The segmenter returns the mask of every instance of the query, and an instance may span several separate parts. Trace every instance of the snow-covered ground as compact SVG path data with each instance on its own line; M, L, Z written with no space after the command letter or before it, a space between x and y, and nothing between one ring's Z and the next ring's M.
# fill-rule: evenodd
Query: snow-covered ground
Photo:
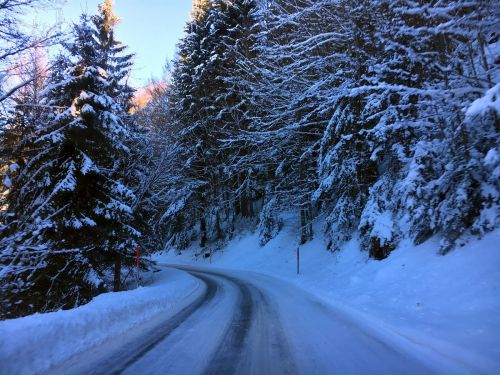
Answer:
M405 241L385 261L370 260L365 252L360 252L358 241L352 240L338 253L328 253L320 235L313 241L300 248L300 275L296 274L296 250L297 238L292 223L288 222L283 231L264 247L259 247L257 235L249 233L232 240L224 250L216 253L211 258L193 257L193 248L178 255L172 251L157 255L153 258L161 263L178 264L212 265L218 268L252 271L274 276L288 281L316 295L355 318L361 324L374 327L380 332L429 349L435 354L477 369L484 373L500 373L500 230L490 233L480 240L475 239L445 256L438 255L439 238L434 238L417 247Z
M26 317L4 321L0 321L0 374L32 374L42 372L54 365L63 362L78 353L123 333L140 324L154 318L160 314L164 317L172 316L203 292L204 285L197 279L184 272L173 269L165 269L154 274L152 284L129 291L100 295L84 306L69 310L43 314L36 314Z
M195 265L214 269L240 271L235 273L272 294L281 291L285 294L290 283L301 288L328 303L340 317L348 316L360 329L407 353L412 352L416 358L434 368L442 364L444 373L469 373L472 368L478 373L495 374L500 371L500 230L494 231L480 240L475 239L445 256L438 255L439 238L434 238L419 246L404 242L384 261L369 260L365 252L360 251L358 241L352 240L338 253L327 253L318 224L315 240L300 248L301 274L296 275L296 255L297 237L294 223L289 220L280 234L264 247L259 247L257 234L248 233L235 238L221 251L214 253L211 258L192 256L197 251L194 247L178 255L173 251L155 255L154 259L161 263ZM167 319L198 298L206 291L203 283L186 273L172 268L154 274L154 281L149 285L131 291L101 295L88 304L72 310L41 314L0 322L0 374L29 374L43 371L95 346L112 340L131 329L160 316ZM295 310L292 304L283 311ZM281 279L283 284L276 283L275 278Z

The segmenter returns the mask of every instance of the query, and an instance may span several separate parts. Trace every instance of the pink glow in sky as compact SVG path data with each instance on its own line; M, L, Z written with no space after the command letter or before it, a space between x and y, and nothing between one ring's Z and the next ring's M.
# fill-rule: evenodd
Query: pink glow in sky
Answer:
M151 77L161 78L166 60L174 58L177 41L182 37L185 23L189 18L192 0L115 0L115 12L122 20L117 30L117 38L130 47L130 51L136 53L135 65L132 78L135 86L141 86L147 83ZM59 20L63 21L67 24L78 20L80 13L95 13L102 0L55 0L51 9L37 9L34 16L39 23L49 25Z

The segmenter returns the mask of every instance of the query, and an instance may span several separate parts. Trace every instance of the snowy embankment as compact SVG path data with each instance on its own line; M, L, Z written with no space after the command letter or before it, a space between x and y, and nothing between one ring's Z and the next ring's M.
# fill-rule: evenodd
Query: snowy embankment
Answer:
M177 270L166 269L155 274L154 282L150 285L130 291L102 294L83 306L70 310L34 315L0 322L0 374L32 374L42 372L82 351L90 348L108 339L126 332L133 327L161 314L167 318L173 315L200 295L204 287L201 282L188 274Z
M370 328L388 341L397 342L397 346L406 346L408 350L419 351L427 361L440 357L465 368L474 369L481 373L498 373L500 366L500 230L490 233L480 240L475 239L445 256L438 255L439 238L434 238L419 246L404 241L387 259L380 261L370 260L365 252L361 252L357 240L352 240L338 253L328 253L320 235L313 241L300 248L301 274L296 276L296 250L297 239L292 224L288 224L278 236L263 247L258 246L257 234L248 234L232 240L225 250L214 254L211 259L195 258L189 250L178 256L173 251L154 257L158 261L173 264L211 265L219 268L252 271L274 276L288 281L319 297L350 316L359 324ZM322 232L318 226L316 234Z

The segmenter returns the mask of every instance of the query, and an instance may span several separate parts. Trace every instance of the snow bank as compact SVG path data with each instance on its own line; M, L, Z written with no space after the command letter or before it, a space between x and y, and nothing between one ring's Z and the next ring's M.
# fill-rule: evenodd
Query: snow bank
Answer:
M203 286L199 281L188 274L177 270L167 269L155 274L155 280L151 285L130 291L102 294L89 303L75 309L44 314L38 314L0 322L0 374L30 374L42 372L82 351L100 343L109 338L125 332L134 326L153 318L160 313L168 315L173 315L203 292Z
M440 238L434 238L417 247L405 241L383 261L370 260L366 252L361 252L358 240L351 240L339 253L328 253L318 224L315 240L301 247L301 275L296 275L296 255L297 237L294 233L296 223L287 222L284 230L264 247L259 247L257 234L248 234L231 241L224 251L215 254L211 259L212 265L220 268L252 271L271 275L288 281L323 299L336 308L345 312L359 323L372 328L386 338L390 336L394 340L407 342L408 349L417 346L424 348L430 361L430 353L484 373L497 373L500 368L500 264L500 230L490 233L480 240L475 239L445 256L438 255ZM192 252L188 251L177 257L173 252L157 255L156 260L168 263L208 265L210 259L193 258Z

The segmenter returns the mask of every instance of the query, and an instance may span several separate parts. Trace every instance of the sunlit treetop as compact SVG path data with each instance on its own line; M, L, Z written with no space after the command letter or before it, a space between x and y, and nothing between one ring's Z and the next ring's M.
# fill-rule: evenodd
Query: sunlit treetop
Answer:
M113 12L114 4L113 0L104 0L103 4L99 5L99 12L101 16L102 27L102 31L107 34L111 33L116 25L120 22L120 18Z
M193 19L197 19L201 17L207 10L212 4L211 0L193 0L193 4L192 17Z

